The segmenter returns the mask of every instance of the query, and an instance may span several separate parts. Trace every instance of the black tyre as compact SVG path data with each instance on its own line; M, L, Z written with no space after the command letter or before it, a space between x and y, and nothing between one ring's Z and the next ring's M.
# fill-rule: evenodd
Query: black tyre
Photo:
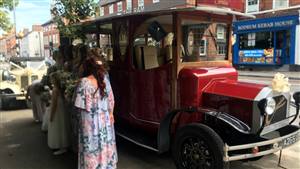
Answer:
M17 106L17 101L15 97L2 97L1 104L2 105L1 109L6 110L11 110L16 108ZM10 89L5 89L0 92L3 94L13 94L14 92Z
M14 98L2 98L2 109L5 110L11 110L15 108L16 108L16 104L17 100Z
M180 128L175 137L175 140L172 147L172 151L173 159L178 169L224 169L223 154L223 147L224 143L218 134L213 130L207 126L202 124L189 124L181 128Z

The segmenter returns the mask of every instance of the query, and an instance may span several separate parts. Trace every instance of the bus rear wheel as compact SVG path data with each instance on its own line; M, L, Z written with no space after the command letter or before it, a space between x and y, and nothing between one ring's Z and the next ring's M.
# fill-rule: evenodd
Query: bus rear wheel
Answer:
M175 137L175 141L172 147L172 151L173 159L178 169L224 169L223 154L223 146L224 144L222 140L216 132L207 126L202 124L189 124L179 129L179 130Z

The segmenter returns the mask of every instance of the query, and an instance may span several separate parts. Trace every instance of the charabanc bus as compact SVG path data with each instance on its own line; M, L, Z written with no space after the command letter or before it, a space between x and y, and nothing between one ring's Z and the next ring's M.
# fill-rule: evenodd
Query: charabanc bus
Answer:
M115 99L115 125L117 135L145 148L161 153L170 151L178 169L223 169L229 161L252 159L257 159L261 157L278 151L296 143L300 136L298 127L291 124L296 118L299 112L299 93L295 93L293 96L298 106L296 113L289 110L292 96L291 92L282 92L274 91L269 85L242 82L238 81L238 74L231 64L232 46L234 39L232 35L232 21L239 17L253 17L253 16L225 8L198 5L196 6L181 6L156 10L144 10L110 16L104 16L80 24L86 34L95 34L97 45L108 51L109 73Z

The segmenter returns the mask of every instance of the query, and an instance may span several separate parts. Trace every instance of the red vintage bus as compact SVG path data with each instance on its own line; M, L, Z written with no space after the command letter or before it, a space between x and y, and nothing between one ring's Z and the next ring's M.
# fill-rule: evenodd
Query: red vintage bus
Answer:
M238 72L231 66L232 44L235 38L232 38L232 23L235 17L253 17L248 15L225 8L200 5L196 6L167 8L158 10L141 11L111 16L104 16L82 24L83 30L88 34L97 34L97 45L107 51L110 68L109 74L115 97L116 134L138 145L160 153L171 151L176 165L178 169L202 168L221 169L230 161L249 159L256 159L265 155L273 153L293 144L299 140L299 127L290 124L299 113L299 106L296 114L290 111L291 94L287 92L275 92L267 85L248 83L238 81ZM295 93L294 98L299 105L299 93Z

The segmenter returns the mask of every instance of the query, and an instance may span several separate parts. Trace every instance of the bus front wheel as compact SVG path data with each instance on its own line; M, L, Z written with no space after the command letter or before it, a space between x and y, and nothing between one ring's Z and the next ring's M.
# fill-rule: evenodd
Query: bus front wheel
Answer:
M189 124L179 129L180 130L176 134L174 144L173 142L172 151L173 159L178 169L224 169L223 154L223 146L224 144L222 140L216 132L207 126L202 124Z

